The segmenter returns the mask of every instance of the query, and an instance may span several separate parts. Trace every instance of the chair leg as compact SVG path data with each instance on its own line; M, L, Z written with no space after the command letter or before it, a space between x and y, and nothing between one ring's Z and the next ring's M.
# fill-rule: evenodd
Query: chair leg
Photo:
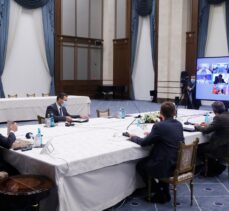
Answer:
M173 203L174 207L174 211L176 211L176 186L175 184L173 188L174 196L174 202Z
M204 173L205 177L207 177L208 171L208 158L209 157L205 156L205 163L204 161L205 167L205 172Z
M148 192L147 199L150 203L151 199L151 186L152 186L151 182L151 178L148 178Z
M193 204L193 181L191 179L190 183L191 197L191 201L190 206L194 205Z

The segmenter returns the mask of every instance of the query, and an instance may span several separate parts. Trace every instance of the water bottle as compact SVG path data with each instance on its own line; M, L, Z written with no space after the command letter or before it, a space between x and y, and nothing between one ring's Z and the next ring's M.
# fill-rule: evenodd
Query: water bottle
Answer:
M42 137L40 128L38 128L38 131L36 136L35 137L34 143L35 147L39 147L42 146Z
M50 114L48 114L46 120L45 119L46 127L50 127L51 123L51 119Z
M50 127L54 127L55 125L53 113L51 113L50 118Z
M137 127L140 127L141 126L141 122L139 118L138 117L136 124Z
M205 123L208 124L209 122L209 114L207 112L205 115Z
M120 108L120 118L124 119L125 117L125 109L124 108Z

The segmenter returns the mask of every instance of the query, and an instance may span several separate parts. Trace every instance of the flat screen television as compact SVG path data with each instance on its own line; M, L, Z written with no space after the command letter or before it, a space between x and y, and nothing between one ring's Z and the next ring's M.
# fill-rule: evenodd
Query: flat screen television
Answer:
M229 101L229 57L205 57L203 58L198 58L197 61L196 82L196 99L206 100L219 101Z

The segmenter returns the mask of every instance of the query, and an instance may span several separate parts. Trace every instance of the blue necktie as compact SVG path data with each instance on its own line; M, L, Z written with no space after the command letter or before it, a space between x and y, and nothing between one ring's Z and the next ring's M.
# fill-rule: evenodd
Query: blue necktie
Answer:
M60 116L63 116L62 108L60 106Z

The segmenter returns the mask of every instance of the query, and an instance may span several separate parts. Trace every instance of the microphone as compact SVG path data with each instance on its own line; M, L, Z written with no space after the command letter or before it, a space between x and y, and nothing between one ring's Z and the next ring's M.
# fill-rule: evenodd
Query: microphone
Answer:
M122 135L128 137L130 137L130 134L127 132L130 126L134 123L137 118L141 118L141 115L139 115L135 117L134 118L131 122L126 128L126 132L123 132Z

